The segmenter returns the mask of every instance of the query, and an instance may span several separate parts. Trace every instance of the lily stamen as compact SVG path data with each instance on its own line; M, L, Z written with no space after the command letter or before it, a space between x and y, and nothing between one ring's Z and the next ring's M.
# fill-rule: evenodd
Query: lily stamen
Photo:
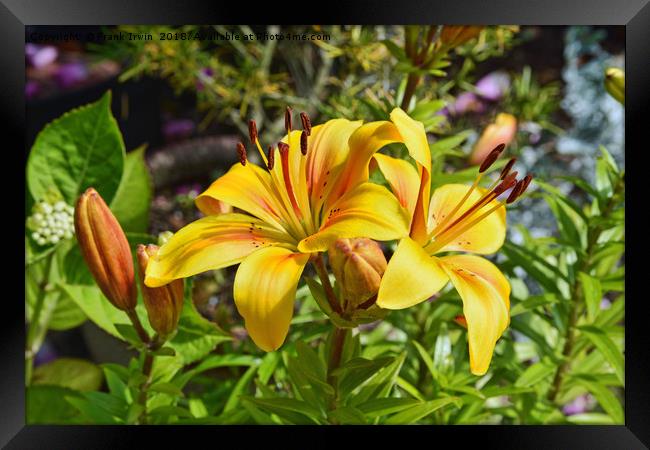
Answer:
M449 214L432 230L431 234L434 236L441 233L441 229L451 220L464 204L478 185L484 173L498 158L505 147L505 144L499 144L489 153L479 168L479 172L472 185L461 200ZM497 180L487 191L491 191L496 186ZM486 197L484 196L481 200Z
M308 115L304 112L301 112L300 115L301 120L303 129L307 134L309 137L311 134L311 128L312 128L310 119Z
M239 157L239 160L242 166L246 166L247 158L246 150L244 144L240 141L237 145L237 153Z
M279 142L278 147L281 159L283 177L285 186L291 203L295 213L298 217L302 217L302 214L296 198L294 190L292 185L289 168L289 152L290 146L283 142Z
M274 147L271 145L269 145L268 150L268 154L267 167L269 171L272 171L274 166Z
M288 135L289 134L290 134L292 130L292 109L288 106L287 105L285 112L285 129Z
M303 156L307 154L308 146L308 136L307 131L303 130L300 137L300 146L301 152Z

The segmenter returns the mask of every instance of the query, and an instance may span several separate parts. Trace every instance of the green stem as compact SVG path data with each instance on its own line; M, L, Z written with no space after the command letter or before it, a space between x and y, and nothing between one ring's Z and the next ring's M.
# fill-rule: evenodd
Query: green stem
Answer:
M44 278L39 286L39 293L32 311L32 315L30 319L27 334L25 348L25 383L28 387L31 382L33 370L33 363L35 355L38 350L33 344L39 332L39 322L46 296L47 296L49 279L53 258L53 253L49 253L44 272Z
M312 260L314 266L323 286L328 302L330 306L336 313L341 314L342 310L340 303L336 295L330 282L329 276L327 271L325 265L324 259L322 253L318 253Z
M331 347L328 363L327 372L327 382L334 388L334 395L331 400L329 406L330 410L335 410L338 402L338 376L331 373L340 367L343 349L347 330L342 328L339 328L333 325ZM335 420L332 420L333 425L337 423Z
M571 365L571 357L576 343L577 337L576 327L579 320L583 297L583 291L582 284L577 276L571 290L571 306L565 339L565 343L562 352L562 362L556 371L552 384L547 397L550 402L554 403L560 393L565 379ZM602 225L598 224L588 232L586 255L579 266L577 272L586 272L590 271L593 254L600 236L604 230ZM622 180L619 180L604 210L600 215L605 218L611 214L613 208L618 202L618 197L622 192L624 185Z
M152 379L152 370L155 356L154 353L157 350L163 345L164 341L159 335L155 335L153 339L149 343L142 351L144 354L144 358L142 372L145 377L145 381L141 384L137 402L142 408L137 421L138 424L146 424L146 419L147 411L146 407L148 394L148 388L150 387Z
M145 344L150 344L151 340L148 334L142 325L136 312L135 309L125 311L127 315L132 323L141 341Z

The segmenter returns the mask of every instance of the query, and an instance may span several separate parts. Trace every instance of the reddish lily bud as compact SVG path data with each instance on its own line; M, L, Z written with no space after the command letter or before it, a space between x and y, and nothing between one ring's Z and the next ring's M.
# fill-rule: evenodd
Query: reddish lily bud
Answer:
M332 270L341 288L344 298L354 306L360 305L378 292L381 279L386 269L387 263L384 255L380 247L375 241L365 238L356 238L352 239L339 239L332 244L329 249L329 259Z
M139 267L139 278L144 304L147 311L149 322L154 330L161 336L166 336L172 333L176 329L181 313L183 307L184 289L184 283L183 279L177 279L166 285L156 288L147 287L144 283L146 269L150 259L155 257L159 249L157 245L150 244L146 246L142 245L138 245L136 253Z
M125 235L119 223L102 198L93 188L89 188L78 200L75 210L75 230L81 253L97 284L103 293L116 308L126 311L134 309L137 302L137 291L135 283L133 260L129 245Z
M487 126L480 137L475 144L469 159L470 164L481 164L494 148L500 144L505 144L506 146L512 142L515 136L517 128L517 121L515 117L509 114L503 113L497 115L495 122Z

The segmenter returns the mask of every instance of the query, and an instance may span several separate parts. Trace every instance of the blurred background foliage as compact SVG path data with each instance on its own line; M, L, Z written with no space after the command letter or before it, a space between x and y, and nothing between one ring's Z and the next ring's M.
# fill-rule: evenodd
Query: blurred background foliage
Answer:
M132 244L157 241L159 232L176 230L199 216L192 199L235 161L234 142L247 134L248 119L256 119L263 143L277 140L283 132L285 106L310 113L314 125L335 117L382 121L396 105L424 124L430 138L433 187L450 182L472 182L476 171L471 158L495 140L508 141L507 156L519 157L514 169L537 174L529 194L508 211L509 241L492 259L504 270L512 286L510 327L499 341L488 374L478 378L469 372L466 333L456 318L463 310L456 290L446 290L419 306L392 313L347 335L336 392L325 371L330 325L305 283L297 291L296 310L288 339L280 351L263 355L248 338L232 299L233 269L226 269L196 276L187 292L186 308L168 354L156 358L155 379L147 405L150 423L267 423L600 424L623 423L624 365L624 109L604 88L605 68L624 66L624 36L621 27L447 27L425 26L194 27L128 26L105 28L104 33L151 33L155 39L49 46L26 44L28 113L33 143L28 164L26 262L28 337L26 352L30 373L27 401L28 423L134 423L142 412L136 398L141 373L126 319L108 307L82 263L73 237L50 238L60 223L39 222L34 214L55 209L58 202L71 206L85 183L68 167L51 167L53 176L38 170L53 141L99 116L96 126L116 139L103 149L114 170L98 165L90 178L114 210ZM282 40L218 41L188 39L158 40L157 35L208 32L329 35L329 40L302 41ZM63 112L96 100L109 88L113 93L40 131ZM92 163L92 153L80 135L72 156ZM384 150L399 157L407 154L399 145ZM385 183L377 171L372 180ZM389 257L395 245L383 247ZM507 157L491 168L498 171Z

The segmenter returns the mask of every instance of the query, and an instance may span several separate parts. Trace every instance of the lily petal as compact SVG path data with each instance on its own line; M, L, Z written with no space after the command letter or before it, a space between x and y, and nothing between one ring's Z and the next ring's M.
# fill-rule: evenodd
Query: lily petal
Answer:
M402 206L406 208L411 216L413 215L419 191L420 181L417 171L409 162L378 153L373 156L380 170L390 185L393 192L396 196Z
M363 183L347 193L331 206L324 221L318 232L302 240L298 245L298 249L303 252L325 251L333 241L340 238L366 237L372 239L381 241L397 239L404 237L408 234L409 217L407 212L399 203L395 197L384 187L370 183Z
M283 230L281 215L282 209L272 194L271 179L267 172L249 161L245 167L238 163L233 165L229 171L215 181L202 193L195 200L197 207L203 212L209 214L216 208L217 201L221 201L247 212Z
M427 226L428 210L430 194L430 182L431 158L429 146L423 124L410 118L401 108L395 108L391 113L390 117L398 130L401 137L401 141L405 144L410 155L417 162L420 176L420 187L411 225L411 236L422 245L428 240Z
M389 309L403 309L417 304L429 298L445 286L449 280L449 278L438 262L438 258L428 255L419 244L410 238L401 239L397 249L390 260L381 281L377 299L377 305L382 308Z
M505 277L496 266L484 258L472 255L456 255L440 258L440 262L463 300L463 313L467 323L470 360L470 367L473 374L478 375L485 374L489 366L497 339L500 337L509 324L509 305L510 285Z
M256 345L265 351L273 351L278 349L282 344L288 332L289 326L293 313L296 287L303 270L309 259L309 254L295 253L291 250L275 247L270 247L258 251L248 257L242 262L237 271L234 282L234 299L238 310L245 320L245 327Z
M168 242L161 246L156 256L150 260L146 272L145 284L149 287L158 287L166 284L175 279L183 278L206 271L222 268L239 263L242 259L261 248L273 245L290 246L290 239L283 233L254 217L236 213L207 216L189 224L174 234Z
M342 172L336 181L335 185L329 194L329 201L325 203L326 209L345 193L353 188L357 185L369 179L369 164L374 154L383 147L389 144L402 141L396 127L391 122L385 121L368 122L361 126L351 135L348 143L350 151L348 159Z
M488 254L496 252L504 243L506 234L506 215L505 208L500 208L478 223L464 232L439 251L462 251L481 254ZM470 186L461 184L447 184L436 189L432 196L429 210L431 217L430 224L434 227L448 216L470 188ZM486 191L482 187L473 191L463 205L445 227L451 224L474 204ZM475 213L475 218L499 204L496 200L492 200Z
M350 151L348 140L355 130L361 126L361 121L351 121L344 119L333 119L324 124L313 127L308 140L308 147L306 173L307 184L313 206L318 211L327 198L326 193L330 191L341 171Z

